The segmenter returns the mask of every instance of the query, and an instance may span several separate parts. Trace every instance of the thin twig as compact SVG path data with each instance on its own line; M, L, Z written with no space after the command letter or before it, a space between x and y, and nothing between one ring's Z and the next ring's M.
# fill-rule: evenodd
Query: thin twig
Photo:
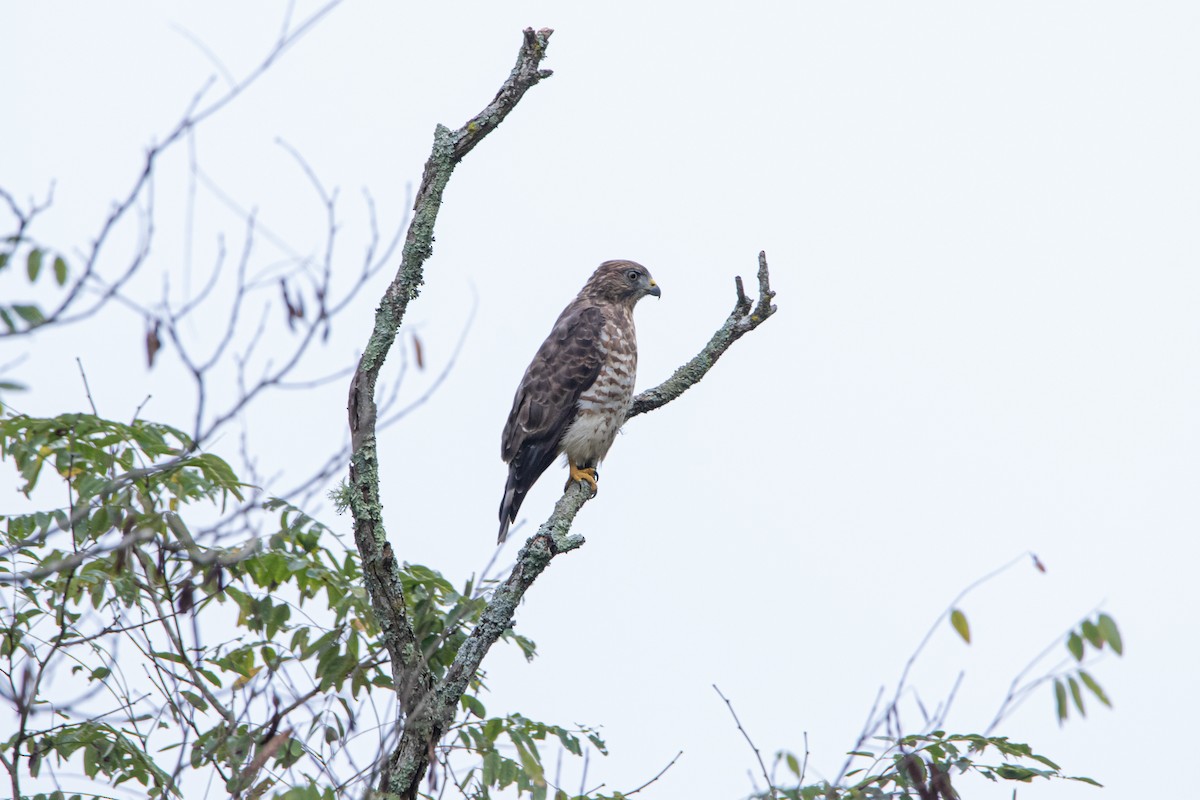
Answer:
M681 749L664 768L652 778L636 788L630 791L622 793L626 798L636 794L657 781L674 765L683 754Z
M880 685L864 725L850 752L860 751L864 742L874 733L880 723L876 716L878 708L886 687ZM833 785L840 785L845 777L854 758L854 755L848 755Z
M1032 552L1026 551L1003 565L989 572L971 583L958 594L932 624L919 644L909 657L899 679L891 705L895 707L906 684L908 676L914 664L922 653L936 631L940 629L943 621L948 618L966 596L982 585L990 581L1030 556Z
M776 789L769 775L759 749L754 743L748 733L743 726L734 709L730 700L723 694L714 683L713 687L716 692L726 704L739 730L753 751L758 763L763 777L772 798L776 798Z
M85 390L86 397L94 415L99 416L99 413L95 404L86 373L81 360L77 355L76 360L77 364Z

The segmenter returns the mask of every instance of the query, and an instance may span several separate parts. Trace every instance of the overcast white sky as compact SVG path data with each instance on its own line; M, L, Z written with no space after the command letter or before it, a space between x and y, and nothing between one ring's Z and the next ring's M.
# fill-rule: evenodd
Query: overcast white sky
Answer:
M966 583L1029 549L1049 570L1020 566L965 601L975 640L969 648L943 629L913 676L924 698L938 699L967 671L948 728L982 730L1014 675L1039 650L1101 603L1121 624L1128 653L1092 668L1116 704L1058 729L1048 686L1001 729L1109 789L1042 783L1020 788L1019 798L1133 798L1193 746L1197 537L1200 434L1198 215L1200 211L1200 5L1170 2L709 4L393 3L348 0L195 138L196 159L222 190L303 255L322 250L323 210L277 136L301 152L328 187L341 187L339 250L348 277L358 268L366 228L360 189L369 187L385 227L398 223L438 122L457 126L489 100L512 65L524 26L556 28L546 66L556 71L460 166L446 196L424 294L409 312L434 367L444 364L477 296L478 312L458 364L434 400L381 438L387 521L398 554L461 580L489 559L505 472L498 440L519 376L558 313L600 260L630 257L650 267L664 294L638 308L641 387L654 385L701 346L733 306L733 274L752 276L760 248L769 254L780 311L679 402L629 424L602 472L601 493L576 522L588 545L554 563L529 594L517 622L542 653L532 665L499 650L489 660L489 711L602 725L613 754L590 769L613 790L634 788L685 751L649 796L735 798L747 794L753 758L709 684L719 684L762 750L800 749L807 730L816 774L834 776L880 685L893 682L929 624ZM0 74L8 75L0 136L0 184L23 198L58 185L39 237L68 249L87 246L113 199L129 189L148 143L166 134L214 66L197 39L240 77L272 46L284 4L158 2L8 4L0 13ZM9 376L33 385L17 404L35 414L79 409L85 401L73 358L83 358L102 414L126 418L148 392L147 417L187 425L190 413L176 366L144 370L141 318L124 312L28 342L34 356ZM183 240L186 150L163 162L157 192L159 235L141 290L197 282L213 259L218 231L240 249L242 224L202 186L192 249ZM344 385L278 397L249 422L266 473L317 460L344 436ZM365 341L381 281L341 325L312 374L349 365ZM521 508L533 526L547 516L563 479L555 467ZM971 786L971 798L1010 798L1011 786ZM289 255L260 240L258 269ZM430 377L404 387L415 398ZM236 450L233 432L216 449Z

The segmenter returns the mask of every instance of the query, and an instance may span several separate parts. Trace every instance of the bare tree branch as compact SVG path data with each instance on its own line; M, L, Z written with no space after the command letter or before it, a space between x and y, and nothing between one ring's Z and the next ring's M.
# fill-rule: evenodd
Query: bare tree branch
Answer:
M692 359L677 369L671 377L655 388L640 393L634 399L627 419L656 409L675 399L701 380L735 341L745 334L756 328L776 311L776 306L771 303L776 294L770 287L768 266L765 252L760 252L758 258L759 267L757 273L759 292L756 305L745 294L741 277L735 277L737 300L733 310L722 327L718 329L705 347Z
M129 192L112 207L85 257L81 272L70 284L62 301L40 321L18 330L0 334L0 336L22 336L51 324L66 324L87 318L104 306L137 271L143 263L148 252L152 222L148 219L142 242L124 272L104 289L100 298L84 309L68 315L86 288L97 282L102 283L98 271L100 257L110 235L117 225L142 198L152 194L153 179L158 158L198 125L233 101L258 79L293 45L342 1L331 0L294 28L286 24L275 45L258 65L243 79L207 105L201 103L214 82L211 78L196 92L180 120L162 141L147 150L142 169ZM23 213L7 193L0 190L0 197L6 199L19 221L19 233L23 233L33 215L42 209L35 206L29 213Z

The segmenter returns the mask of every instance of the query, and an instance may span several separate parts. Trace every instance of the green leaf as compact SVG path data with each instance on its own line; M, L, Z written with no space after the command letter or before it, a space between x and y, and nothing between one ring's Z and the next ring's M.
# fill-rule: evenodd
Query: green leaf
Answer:
M496 783L497 775L499 770L500 756L497 751L493 750L484 755L482 768L481 783L486 787L492 786Z
M1003 779L1025 782L1031 782L1033 778L1037 776L1038 772L1018 765L1008 764L1004 764L994 770L996 774Z
M522 768L534 785L545 785L545 780L539 756L535 747L532 743L517 735L515 731L510 731L510 737L515 745Z
M0 319L5 325L10 333L15 332L17 329L15 324L7 309L3 307L0 307Z
M1068 680L1073 701L1082 716L1086 717L1086 713L1083 705L1081 689L1077 680L1072 675Z
M40 272L42 264L42 251L36 248L29 252L27 259L27 272L30 283L35 282Z
M2 271L8 266L10 255L9 253L0 253L0 271Z
M1096 625L1088 620L1084 620L1081 626L1081 632L1088 642L1096 649L1101 649L1104 643L1104 639Z
M462 705L466 710L482 719L486 717L486 710L484 704L477 698L471 695L464 694L461 698Z
M56 283L61 287L65 285L68 275L68 268L64 259L60 256L56 256L53 265Z
M184 690L179 693L195 708L201 711L207 711L208 707L208 703L199 695L190 691Z
M187 664L186 660L178 654L167 651L151 651L150 655L155 658L179 664Z
M605 741L595 732L590 732L586 735L588 739L597 750L604 755L609 755Z
M1079 670L1079 677L1087 688L1106 706L1111 708L1112 704L1101 687L1090 674L1083 670Z
M38 325L44 321L44 315L38 306L29 304L13 304L11 308L17 315L31 325Z
M1036 760L1057 771L1061 769L1058 764L1046 757L1038 754L1030 753L1029 757Z
M111 521L111 515L107 506L99 506L88 520L88 533L95 540L112 528Z
M950 617L950 621L954 629L968 645L970 642L970 635L969 626L966 618L962 611L956 608L952 610Z
M1111 646L1114 651L1120 657L1123 653L1123 646L1120 634L1116 624L1112 617L1106 614L1101 614L1097 620L1097 626L1105 641Z
M1069 651L1076 661L1082 661L1084 653L1084 645L1082 637L1076 632L1071 632L1066 644Z
M1065 686L1060 679L1055 679L1054 685L1057 721L1061 724L1067 717L1067 691Z

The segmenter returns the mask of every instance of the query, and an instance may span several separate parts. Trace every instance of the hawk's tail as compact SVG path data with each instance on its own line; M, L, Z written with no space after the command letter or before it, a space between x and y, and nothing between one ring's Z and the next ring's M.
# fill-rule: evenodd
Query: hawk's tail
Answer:
M510 525L515 519L527 491L528 487L518 485L517 469L510 469L499 513L500 525L498 539L498 543L505 542Z
M509 462L509 469L504 493L500 508L500 525L498 543L504 543L510 526L515 519L525 497L534 484L556 457L556 449L553 443L542 441L529 443L522 446Z

